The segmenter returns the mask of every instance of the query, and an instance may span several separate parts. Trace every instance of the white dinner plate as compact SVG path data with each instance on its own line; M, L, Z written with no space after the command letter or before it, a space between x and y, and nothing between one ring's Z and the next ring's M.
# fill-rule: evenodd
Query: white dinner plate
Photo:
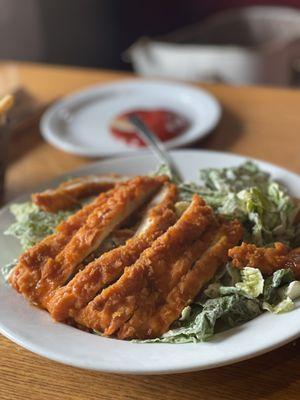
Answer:
M116 83L94 86L65 97L55 103L46 111L41 120L41 131L44 138L53 145L65 151L83 156L93 157L132 152L137 149L126 144L110 135L109 126L113 119L121 113L135 109L166 108L180 113L186 117L190 124L187 130L176 138L165 142L165 146L169 149L187 145L202 138L213 130L220 118L221 110L218 102L213 96L204 90L185 84L166 81L137 79L116 82Z
M109 372L137 374L156 374L182 372L212 368L236 362L256 356L276 348L298 337L300 333L300 311L299 302L293 311L280 315L266 313L243 325L217 335L209 342L194 344L140 344L97 336L60 323L53 322L48 313L32 306L9 286L0 282L0 329L1 333L20 345L38 354L63 363L83 368ZM205 151L175 151L171 153L185 179L198 181L198 168L233 166L245 161L243 157L224 153ZM114 172L127 175L144 174L155 169L156 162L152 155L132 156L93 163L70 175L78 175ZM13 220L7 205L0 214L0 266L17 257L20 252L20 246L14 238L1 234ZM264 162L259 162L260 167L269 172L277 179L285 183L294 195L300 197L300 176ZM43 186L46 187L56 185L58 180ZM22 201L29 196L24 196L17 201Z

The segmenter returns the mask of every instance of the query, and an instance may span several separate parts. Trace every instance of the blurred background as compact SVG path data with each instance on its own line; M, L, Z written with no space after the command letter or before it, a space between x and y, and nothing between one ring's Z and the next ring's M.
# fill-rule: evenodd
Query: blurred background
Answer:
M275 1L235 0L154 0L150 1L126 0L0 0L0 59L19 60L58 64L107 68L105 69L134 70L143 76L159 76L198 81L214 81L235 84L253 84L298 85L300 80L300 0Z

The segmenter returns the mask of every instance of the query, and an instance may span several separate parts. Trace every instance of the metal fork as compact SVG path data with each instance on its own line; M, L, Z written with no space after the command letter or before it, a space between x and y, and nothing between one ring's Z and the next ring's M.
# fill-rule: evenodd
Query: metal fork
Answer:
M172 173L173 177L180 182L182 182L182 177L180 172L169 154L166 150L163 144L158 138L147 126L137 115L134 114L129 116L129 120L136 128L139 135L146 143L152 151L160 163L167 165Z

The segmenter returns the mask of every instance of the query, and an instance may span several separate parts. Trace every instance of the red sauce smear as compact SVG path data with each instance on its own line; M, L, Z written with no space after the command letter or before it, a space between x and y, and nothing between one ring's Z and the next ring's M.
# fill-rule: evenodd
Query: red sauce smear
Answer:
M110 127L111 133L114 137L123 141L128 144L140 147L146 146L144 142L138 135L135 128L128 119L129 116L133 114L137 115L158 138L162 141L166 141L174 138L184 133L190 125L187 119L180 114L170 110L164 109L153 109L149 110L145 109L134 110L121 114L114 119Z

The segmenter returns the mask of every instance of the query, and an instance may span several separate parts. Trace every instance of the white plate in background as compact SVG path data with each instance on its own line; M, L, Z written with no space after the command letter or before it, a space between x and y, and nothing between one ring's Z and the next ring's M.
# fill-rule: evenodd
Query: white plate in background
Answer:
M110 135L109 126L112 120L120 114L133 109L164 108L180 113L189 120L190 125L186 132L171 140L165 142L165 146L169 149L187 145L206 136L217 124L220 118L221 110L219 103L213 96L206 91L186 84L167 81L137 79L123 81L91 87L80 91L63 98L49 107L42 117L40 126L43 137L51 144L64 151L83 156L94 157L125 153L136 151L137 147L131 147Z
M86 369L126 374L162 374L184 372L211 368L238 362L267 352L297 338L300 334L300 303L293 311L280 315L266 313L247 323L217 335L209 342L194 344L140 344L102 337L84 332L62 323L53 322L48 313L31 305L19 294L0 279L0 332L13 341L33 352L62 363ZM207 151L189 151L170 152L183 177L187 180L197 181L199 176L199 168L236 166L246 159L236 155ZM66 177L89 174L114 172L128 175L145 174L156 169L156 161L152 155L145 154L141 156L122 157L90 164L72 174L68 173ZM18 256L21 251L18 241L10 236L3 236L3 232L13 221L8 205L0 212L0 266L4 265ZM300 197L300 177L286 170L264 162L259 162L260 167L273 175L273 177L286 184L292 195ZM42 187L54 186L63 179L60 178ZM21 201L30 199L28 195L17 199Z

